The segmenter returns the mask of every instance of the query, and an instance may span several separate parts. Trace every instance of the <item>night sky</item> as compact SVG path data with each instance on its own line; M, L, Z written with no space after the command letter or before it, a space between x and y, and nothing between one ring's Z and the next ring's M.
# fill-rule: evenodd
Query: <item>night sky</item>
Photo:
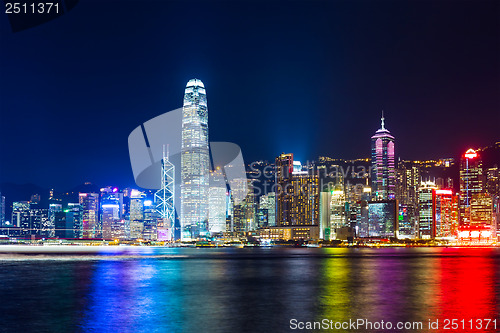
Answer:
M65 190L87 181L103 185L134 186L127 145L128 134L141 123L165 112L181 107L185 85L190 78L201 78L207 90L209 114L210 141L229 141L240 145L245 160L273 159L282 152L292 152L303 161L323 155L346 159L370 156L370 136L380 127L380 112L384 110L387 127L396 138L396 155L404 159L425 159L456 156L469 147L483 147L500 140L500 1L326 1L304 2L287 1L217 2L89 1L81 0L75 8L58 18L33 28L13 33L6 15L0 13L0 182L29 183Z

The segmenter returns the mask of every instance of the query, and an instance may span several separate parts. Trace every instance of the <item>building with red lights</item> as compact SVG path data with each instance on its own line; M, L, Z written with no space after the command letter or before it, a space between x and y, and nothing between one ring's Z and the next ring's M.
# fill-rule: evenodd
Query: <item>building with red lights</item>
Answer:
M453 238L457 237L459 217L459 203L458 196L453 194L452 189L433 189L432 195L433 199L433 221L434 233L436 238Z
M483 225L477 224L475 225L463 225L458 228L458 236L457 240L460 245L491 245L495 243L497 239L496 232L496 227L489 225Z
M474 195L481 194L483 191L483 177L482 160L478 153L472 149L468 149L461 159L460 166L460 213L461 223L466 225L471 223L471 202Z

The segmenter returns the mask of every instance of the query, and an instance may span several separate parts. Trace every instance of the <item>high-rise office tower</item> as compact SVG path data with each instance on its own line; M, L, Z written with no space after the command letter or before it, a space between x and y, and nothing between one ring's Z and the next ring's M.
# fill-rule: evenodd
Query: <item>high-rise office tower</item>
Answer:
M48 223L48 209L36 208L30 208L30 235L48 236L43 232L47 229ZM34 207L38 207L38 204L35 204Z
M399 236L402 238L415 238L418 227L418 192L421 176L421 171L418 164L407 161L400 161L396 170L396 199L398 200L399 210Z
M330 240L330 236L331 230L330 228L331 224L331 215L332 217L331 211L332 191L328 190L321 190L319 198L320 202L319 203L319 235L320 239Z
M130 211L129 215L130 223L130 238L135 239L142 238L143 234L144 226L144 200L145 194L137 190L131 190L130 195Z
M22 201L18 202L13 202L13 208L12 212L11 225L13 226L22 228L20 234L25 235L29 234L30 224L30 212L29 214L30 205L28 201Z
M435 238L435 230L433 214L433 194L437 187L433 182L428 181L422 183L419 190L419 223L418 228L419 234L419 238L424 239L428 239Z
M92 238L96 237L96 233L100 235L100 231L98 227L99 213L99 194L95 193L79 193L79 203L82 208L82 238Z
M262 195L259 200L259 209L268 211L267 212L267 226L276 226L276 217L275 213L276 209L276 196L275 192L269 192L269 193Z
M186 85L183 105L182 126L181 163L181 216L180 220L181 226L181 237L185 239L188 238L196 238L200 236L206 235L208 227L208 200L210 163L208 133L208 113L206 93L203 83L197 79L191 79Z
M395 139L385 127L383 114L382 113L381 123L381 127L371 138L372 166L372 194L375 200L380 200L395 199L395 144L394 146Z
M83 214L83 209L79 203L68 203L67 208L64 212L65 212L65 232L67 238L82 238L83 236L82 222ZM56 214L56 220L57 218L57 212Z
M233 191L229 190L227 195L226 198L226 231L230 232L234 232L234 204Z
M493 224L494 220L493 211L493 200L492 196L486 193L479 193L472 195L470 202L470 224L474 225L481 224Z
M472 149L468 149L461 159L460 166L460 210L461 224L467 224L471 223L471 201L474 195L481 194L483 191L483 177L482 160L478 153Z
M115 187L108 186L100 189L100 204L101 206L99 223L95 235L96 238L117 239L122 239L127 237L127 223L129 220L125 218L124 200L123 193L121 192Z
M278 226L289 224L293 195L292 175L293 169L293 154L287 154L283 153L275 159L275 183L277 187L276 200L276 222Z
M443 238L457 237L458 227L458 196L453 194L452 189L434 189L433 194L433 223L435 227L435 237Z
M278 226L304 226L319 225L319 204L320 199L319 182L319 177L317 173L314 169L303 170L301 163L298 161L293 162L293 154L282 154L276 158L276 182L277 186L276 205L276 222Z
M495 165L495 166L486 170L486 189L487 193L494 197L496 196L500 196L500 177L499 169L497 165Z
M3 227L5 224L5 196L2 196L1 191L0 194L0 227Z
M175 166L169 160L169 151L165 152L165 146L163 146L163 154L160 178L161 176L161 188L154 194L154 200L159 217L162 219L159 224L157 224L158 239L162 241L168 241L172 240L173 232L175 228Z
M256 198L253 190L252 179L235 179L236 182L241 183L238 185L239 191L245 192L246 194L245 198L238 203L232 206L233 214L233 226L232 231L237 232L246 232L255 230L257 223L257 219ZM232 194L233 196L236 194L234 190Z
M209 212L208 229L210 233L220 233L226 231L226 184L223 172L220 168L218 168L210 173L209 203Z
M62 212L62 204L56 203L51 203L49 204L48 217L48 225L46 229L44 230L46 233L48 238L49 237L54 237L55 235L56 220L56 213L58 213ZM61 216L61 214L57 214L59 216Z
M331 200L330 204L331 224L330 226L331 230L332 237L337 231L339 229L347 224L346 200L345 196L345 192L341 186L337 185L331 191Z
M144 206L144 219L143 238L147 240L157 240L157 223L159 214L151 200L144 200L143 204Z
M368 201L368 237L399 237L398 211L398 207L395 200L377 200L377 201Z
M421 175L420 168L412 163L407 161L401 161L398 163L398 167L396 171L397 180L396 185L396 198L400 204L411 205L415 207L418 205L418 187L419 189Z

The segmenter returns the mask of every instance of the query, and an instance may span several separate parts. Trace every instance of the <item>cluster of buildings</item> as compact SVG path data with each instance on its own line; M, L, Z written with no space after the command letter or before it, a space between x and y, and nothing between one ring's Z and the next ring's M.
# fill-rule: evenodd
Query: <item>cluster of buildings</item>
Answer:
M370 164L362 160L348 162L323 157L304 166L293 158L293 154L281 154L275 160L276 198L275 217L276 225L259 229L259 235L265 238L312 239L377 242L396 239L433 240L464 245L477 244L492 244L497 242L497 232L500 226L500 187L498 165L484 169L480 150L469 149L461 156L458 167L459 190L455 190L452 170L456 170L455 161L449 158L436 161L395 161L395 139L386 128L383 116L381 127L371 138L372 154ZM494 149L500 149L500 143L496 143Z
M155 191L126 188L106 187L98 191L80 192L75 202L64 202L51 191L48 207L40 207L40 195L33 195L30 201L12 202L10 221L6 216L5 198L0 193L0 217L1 233L13 237L30 238L105 239L167 241L182 240L251 238L270 241L311 240L360 242L376 242L405 239L432 240L462 244L496 244L500 223L500 186L498 166L483 167L482 150L468 149L457 161L451 158L429 161L407 161L395 159L395 139L385 127L383 114L381 120L381 127L371 138L371 159L343 160L324 157L303 164L295 159L293 153L281 153L273 163L259 160L248 165L245 178L232 180L243 185L230 189L223 167L212 165L208 137L208 111L205 87L200 80L194 79L188 82L185 90L182 119L182 142L179 178L176 183L176 168L164 148L161 170L161 188ZM180 186L180 193L175 193L176 184ZM496 143L494 149L500 149L500 143Z

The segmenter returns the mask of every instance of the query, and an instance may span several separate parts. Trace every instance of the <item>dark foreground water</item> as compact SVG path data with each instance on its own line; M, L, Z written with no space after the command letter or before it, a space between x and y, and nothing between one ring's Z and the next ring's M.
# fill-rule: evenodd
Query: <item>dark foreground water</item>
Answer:
M0 331L19 332L169 332L300 332L299 327L328 322L333 331L364 332L402 331L413 332L500 332L500 249L407 248L393 249L324 249L281 248L229 249L150 248L120 256L100 255L46 255L36 256L0 255ZM346 327L346 323L360 319L371 322L373 326ZM414 329L397 330L397 323L416 325ZM380 326L382 321L393 325L392 329ZM335 322L344 325L344 329L335 329ZM438 325L429 330L429 320Z

